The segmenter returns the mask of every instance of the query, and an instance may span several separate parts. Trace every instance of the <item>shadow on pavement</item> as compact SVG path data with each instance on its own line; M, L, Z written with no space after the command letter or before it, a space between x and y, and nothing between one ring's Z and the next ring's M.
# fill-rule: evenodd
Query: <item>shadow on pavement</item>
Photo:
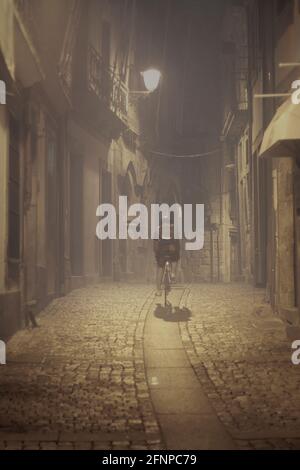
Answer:
M161 304L157 304L154 314L156 318L158 318L168 322L184 322L188 321L191 317L192 316L192 312L187 308L186 307L180 308L177 306L173 308L171 304L166 307L162 306Z

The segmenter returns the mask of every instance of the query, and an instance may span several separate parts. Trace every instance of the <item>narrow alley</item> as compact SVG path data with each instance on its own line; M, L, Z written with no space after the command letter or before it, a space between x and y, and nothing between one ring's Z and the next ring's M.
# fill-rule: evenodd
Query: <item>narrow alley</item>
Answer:
M263 293L243 285L184 285L176 287L170 296L173 305L172 312L166 312L155 296L152 288L141 284L105 284L75 291L64 298L55 300L38 318L39 328L20 331L9 341L7 349L8 367L1 370L0 387L1 449L268 449L275 448L294 449L300 447L300 403L298 393L300 378L298 371L291 363L291 349L281 322L269 313L263 301Z
M112 462L133 468L143 464L197 465L210 450L250 451L251 458L259 450L300 450L300 4L298 0L0 0L0 450L41 450L47 461L48 450L70 450L105 465L124 451L124 460ZM19 452L3 452L0 459L13 454L24 456Z

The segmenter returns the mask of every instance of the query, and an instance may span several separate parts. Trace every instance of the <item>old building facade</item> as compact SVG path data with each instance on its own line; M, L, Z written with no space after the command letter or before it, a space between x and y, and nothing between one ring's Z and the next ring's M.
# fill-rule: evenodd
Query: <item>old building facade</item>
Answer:
M102 202L118 204L118 196L127 195L129 204L141 201L148 206L154 202L205 204L205 245L201 252L183 252L178 274L181 281L213 282L237 280L237 222L233 202L230 170L221 167L222 158L219 142L220 120L214 121L220 105L217 81L219 66L215 59L220 53L217 35L212 46L214 53L209 55L205 50L196 62L199 41L209 37L216 15L212 7L207 5L210 22L203 22L201 7L192 1L184 10L184 22L172 2L123 1L87 0L52 0L50 10L48 0L4 0L1 4L0 78L7 84L7 104L1 107L1 169L0 288L0 328L3 338L34 319L31 315L37 313L54 298L84 285L109 280L155 280L155 265L151 241L111 240L99 241L96 236L96 208ZM149 97L135 93L144 90L140 72L150 65L163 71L163 79L158 91ZM203 65L213 71L214 80L207 80L201 72ZM191 92L194 86L201 92L197 102ZM190 154L201 154L197 159L184 158ZM178 68L178 55L183 66ZM228 255L228 240L232 249ZM203 108L208 110L204 119Z
M228 97L228 87L237 90L242 86L242 108L236 116L224 120L226 125L223 130L222 140L225 135L224 166L229 158L231 170L234 174L236 199L238 211L239 251L239 268L241 277L254 285L266 288L266 299L272 307L286 322L289 330L297 329L300 320L299 309L299 197L298 144L299 136L295 130L299 113L299 107L292 104L290 94L293 81L299 78L299 49L298 45L300 13L298 1L261 1L229 2L225 16L223 37L224 45L224 67L231 67L231 73L224 82L224 96ZM228 121L232 126L237 123L238 132L231 137Z
M285 94L291 91L291 83L298 78L300 11L297 0L261 2L251 0L226 2L223 15L215 15L212 5L205 5L208 20L203 24L201 7L193 1L178 15L170 2L148 1L52 0L50 10L47 0L2 0L0 23L0 78L6 86L6 104L0 104L0 330L5 337L34 318L29 314L38 312L52 299L87 284L106 281L141 280L153 281L155 268L151 241L111 240L99 241L96 236L96 208L102 202L118 204L119 195L128 196L128 204L142 202L148 206L154 202L205 204L205 245L200 252L182 252L179 274L180 280L190 282L247 282L266 289L266 299L292 328L300 323L299 308L300 291L299 166L297 123L300 111ZM163 71L163 80L158 90L149 97L136 93L144 90L140 72L150 65ZM210 31L217 17L220 22L217 36L211 40ZM209 53L200 47L208 37L211 41ZM210 71L210 80L202 73L203 68ZM154 21L148 22L149 15L154 15ZM191 90L197 88L197 99Z
M136 59L136 2L83 1L79 0L53 1L49 10L47 1L5 1L1 3L0 74L7 87L7 105L1 105L1 157L0 320L1 337L6 337L30 320L30 313L36 313L52 299L80 286L106 279L129 279L135 276L148 276L142 265L143 248L127 241L99 241L96 237L96 208L102 202L116 203L119 195L127 195L130 204L145 197L148 175L148 165L139 142L138 102L130 92L143 89Z

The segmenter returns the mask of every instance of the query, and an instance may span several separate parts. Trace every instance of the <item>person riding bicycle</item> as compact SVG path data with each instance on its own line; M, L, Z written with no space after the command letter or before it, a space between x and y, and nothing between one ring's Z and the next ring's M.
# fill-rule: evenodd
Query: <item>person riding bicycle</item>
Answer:
M156 295L161 295L161 286L164 269L166 261L169 261L171 266L171 278L173 283L176 278L177 268L180 257L180 241L174 237L174 225L168 217L163 217L162 223L159 226L157 231L158 233L158 238L154 240L154 244L153 247L157 265L156 276L156 281L157 291ZM165 235L166 232L168 236Z

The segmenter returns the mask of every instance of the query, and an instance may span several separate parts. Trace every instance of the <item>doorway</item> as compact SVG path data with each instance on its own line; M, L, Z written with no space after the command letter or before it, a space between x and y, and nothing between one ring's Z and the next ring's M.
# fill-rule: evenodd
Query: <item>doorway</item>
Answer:
M112 240L108 239L102 241L101 257L102 263L102 276L107 277L112 277L113 269L113 264L112 260L113 256L113 251ZM102 170L102 175L101 182L102 180L101 191L101 199L102 203L106 203L111 204L112 200L112 174L106 170Z
M230 278L231 282L236 282L239 280L240 276L239 253L239 242L238 235L237 233L232 231L230 234Z
M59 252L58 248L59 236L59 213L58 209L59 193L57 162L57 137L55 131L48 127L47 136L46 171L47 178L46 182L47 188L47 201L46 208L47 218L47 255L47 293L49 297L55 295L58 289L59 269L59 264L58 260Z
M71 155L70 182L70 231L71 229L70 238L70 248L71 268L72 276L83 276L83 160L82 155L73 154Z
M296 299L296 304L298 308L300 314L300 158L299 156L295 163L294 183L295 205L295 279L296 293L295 291Z

